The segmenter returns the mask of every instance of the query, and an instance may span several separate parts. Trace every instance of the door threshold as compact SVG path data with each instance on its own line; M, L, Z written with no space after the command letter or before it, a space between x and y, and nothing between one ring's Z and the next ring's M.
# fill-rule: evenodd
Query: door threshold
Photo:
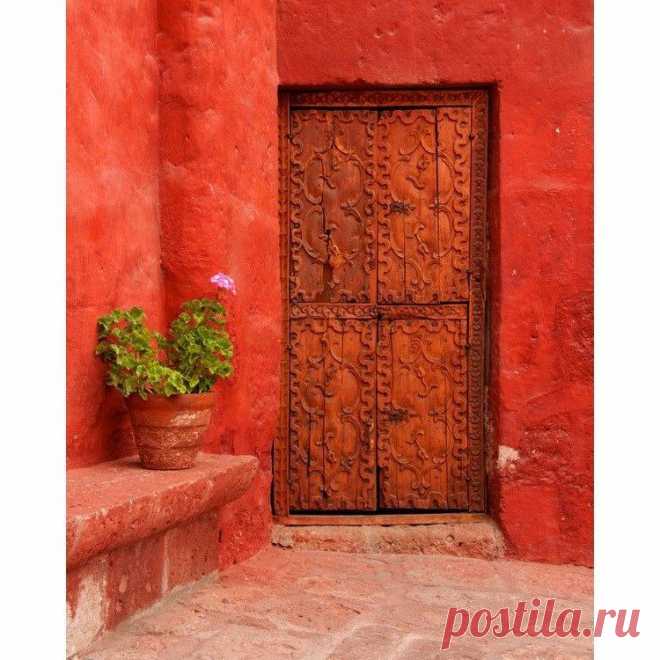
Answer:
M443 514L433 514L319 515L305 515L283 516L275 519L271 535L271 543L278 548L309 551L326 551L373 554L433 554L492 559L504 556L506 547L504 537L493 519L484 513L447 513Z
M283 516L273 516L274 523L287 526L371 526L416 525L455 524L462 523L474 523L487 521L491 518L485 513L461 512L457 513L422 513L388 514L302 514Z

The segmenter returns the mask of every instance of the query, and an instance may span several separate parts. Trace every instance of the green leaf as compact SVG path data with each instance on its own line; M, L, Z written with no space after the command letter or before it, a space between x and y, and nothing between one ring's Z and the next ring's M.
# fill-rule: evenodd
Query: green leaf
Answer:
M169 338L146 328L144 311L137 306L127 310L115 310L97 320L98 342L94 352L108 365L107 382L126 396L136 393L144 399L151 394L170 396L181 393L209 391L218 378L228 378L232 373L233 346L225 328L225 308L216 301L208 299L194 299L183 304L181 314L170 323Z

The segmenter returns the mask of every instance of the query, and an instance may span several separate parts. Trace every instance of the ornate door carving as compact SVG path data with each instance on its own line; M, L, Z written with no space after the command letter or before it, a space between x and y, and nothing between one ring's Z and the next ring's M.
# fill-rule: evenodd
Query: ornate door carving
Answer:
M375 287L376 239L375 224L374 140L377 112L358 110L342 111L302 110L291 114L291 302L368 302L372 300Z
M378 358L378 456L381 508L388 509L441 510L447 509L464 510L468 508L467 480L468 475L467 427L466 318L436 319L407 319L383 321L380 330Z
M470 109L440 107L432 109L386 110L380 113L378 128L378 142L382 157L379 163L380 186L378 297L380 303L436 303L455 300L468 300L467 278L469 251L470 119Z
M280 192L286 348L283 359L282 422L275 450L274 508L277 515L322 511L484 511L483 414L486 103L485 91L300 92L283 95L280 114Z
M370 510L376 509L375 412L376 389L375 352L376 330L375 320L308 318L292 320L290 335L291 339L290 380L291 397L290 420L290 486L291 508L298 510Z

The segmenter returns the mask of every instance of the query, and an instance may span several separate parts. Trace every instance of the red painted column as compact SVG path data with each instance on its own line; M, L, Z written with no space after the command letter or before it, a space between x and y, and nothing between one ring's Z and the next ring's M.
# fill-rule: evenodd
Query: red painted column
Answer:
M161 72L160 99L160 169L159 173L162 255L168 317L175 316L182 300L214 294L208 278L218 270L234 276L239 294L228 301L229 327L236 345L235 377L219 386L220 396L209 433L207 450L258 455L261 469L252 490L222 512L221 564L227 564L245 557L270 540L270 512L271 450L276 428L279 403L279 369L281 328L277 199L277 95L275 1L160 0L158 13Z
M118 393L106 387L104 366L94 354L97 318L117 307L143 306L152 323L160 324L163 316L158 207L158 89L159 72L156 54L156 0L136 0L132 2L90 2L86 0L69 0L67 7L67 461L69 468L92 464L134 451L124 405Z

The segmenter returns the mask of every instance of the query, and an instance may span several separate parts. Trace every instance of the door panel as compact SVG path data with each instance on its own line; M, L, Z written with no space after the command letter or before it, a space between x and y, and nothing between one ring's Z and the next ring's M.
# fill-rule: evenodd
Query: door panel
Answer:
M377 112L362 110L333 111L317 110L302 110L291 113L291 301L296 302L368 302L374 300L376 259L374 138Z
M466 345L466 321L458 319L407 319L382 321L379 331L378 360L378 452L380 503L383 509L413 509L417 510L462 509L468 506L467 485L468 466L466 413L467 403Z
M375 364L376 321L372 320L307 318L291 321L291 344L290 375L291 398L290 417L290 508L297 510L374 510L376 506L375 447L375 409L376 383Z
M435 214L433 206L437 191L436 110L386 110L381 113L378 129L379 163L383 183L379 205L379 235L378 302L383 303L427 302L433 299L427 285L431 283L426 272L431 253L429 248L435 223Z
M389 110L381 112L378 127L378 169L383 182L380 188L378 230L379 257L378 280L378 302L383 303L414 303L425 304L468 299L470 152L470 109L441 107L433 110Z

